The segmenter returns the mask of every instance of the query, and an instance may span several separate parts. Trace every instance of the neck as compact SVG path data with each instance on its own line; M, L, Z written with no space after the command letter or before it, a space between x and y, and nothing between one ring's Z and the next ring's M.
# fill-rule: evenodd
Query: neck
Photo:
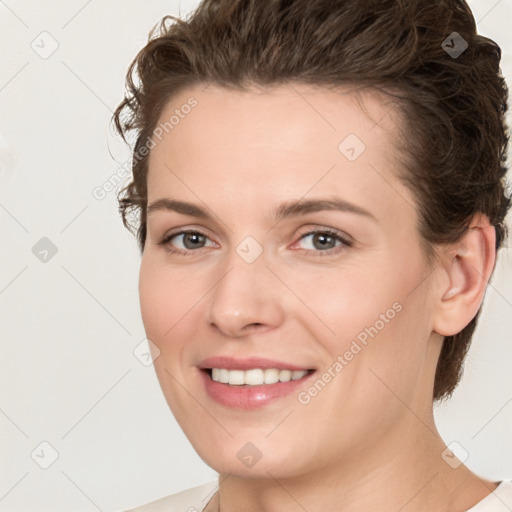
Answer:
M369 451L358 451L344 457L343 461L293 478L273 478L270 471L266 472L267 478L244 478L225 475L220 475L219 491L204 512L233 512L241 510L248 512L276 512L284 510L291 512L322 512L326 510L372 512L377 508L382 511L449 512L453 510L468 510L496 488L497 484L480 478L463 465L453 468L440 456L447 447L438 432L431 413L428 418L421 418L410 412L402 428L390 433L387 438Z

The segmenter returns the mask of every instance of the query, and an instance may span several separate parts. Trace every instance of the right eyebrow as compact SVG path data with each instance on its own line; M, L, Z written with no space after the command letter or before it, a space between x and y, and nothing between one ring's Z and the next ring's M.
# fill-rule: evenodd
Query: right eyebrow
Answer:
M154 212L159 211L173 211L185 215L206 219L212 220L213 218L207 211L198 206L191 203L165 198L161 198L147 206L147 210L146 211L148 216Z

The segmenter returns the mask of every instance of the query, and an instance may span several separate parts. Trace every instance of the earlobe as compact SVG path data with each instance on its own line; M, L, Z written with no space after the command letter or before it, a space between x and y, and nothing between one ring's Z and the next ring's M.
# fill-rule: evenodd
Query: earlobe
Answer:
M439 286L439 299L433 331L444 336L449 336L459 333L474 317L480 308L488 282L495 265L495 230L485 215L477 214L466 233L459 242L446 247L446 255L449 261L444 267L448 280L448 287L445 279Z

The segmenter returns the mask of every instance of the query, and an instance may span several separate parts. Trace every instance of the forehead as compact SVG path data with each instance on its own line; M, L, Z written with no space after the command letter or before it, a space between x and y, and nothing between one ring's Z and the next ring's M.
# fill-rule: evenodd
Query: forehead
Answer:
M339 142L348 134L356 134L363 143L369 142L375 146L384 143L381 148L389 153L391 140L398 134L397 125L400 121L396 107L389 96L373 90L362 91L352 88L329 89L317 86L289 82L271 87L252 87L246 91L229 89L214 85L198 84L182 91L173 97L162 110L157 128L164 137L172 132L175 145L201 143L203 148L214 150L214 144L208 144L208 140L222 142L225 147L230 139L233 147L239 142L249 147L253 139L256 145L280 146L282 150L294 150L311 153L311 141L318 143L320 139L337 150ZM388 135L387 140L383 140L384 133Z
M399 136L401 119L397 107L387 95L373 91L333 90L301 84L288 83L270 88L254 88L248 91L237 91L212 85L199 85L185 89L171 99L162 111L159 121L160 133L149 156L148 197L150 201L160 196L166 188L188 198L212 196L213 187L220 198L237 198L247 204L260 203L263 197L268 201L301 197L309 191L335 193L367 205L380 203L384 208L390 207L385 203L408 200L410 209L413 199L398 179L396 170L400 160L395 144Z

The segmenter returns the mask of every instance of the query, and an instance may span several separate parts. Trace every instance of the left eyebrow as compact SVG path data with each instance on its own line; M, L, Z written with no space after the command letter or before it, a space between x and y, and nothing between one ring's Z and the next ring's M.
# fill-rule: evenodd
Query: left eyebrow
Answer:
M320 211L332 210L353 213L363 216L378 222L376 217L370 212L357 205L338 197L326 198L292 201L281 204L274 210L273 215L276 221ZM147 206L147 214L148 216L154 212L163 210L166 211L173 211L185 215L203 219L213 220L213 216L200 206L190 203L167 198L161 198Z
M331 198L309 199L310 200L288 202L281 204L274 212L274 216L277 221L288 218L318 211L333 210L347 212L357 214L368 218L378 222L376 217L370 212L359 206L338 197Z

